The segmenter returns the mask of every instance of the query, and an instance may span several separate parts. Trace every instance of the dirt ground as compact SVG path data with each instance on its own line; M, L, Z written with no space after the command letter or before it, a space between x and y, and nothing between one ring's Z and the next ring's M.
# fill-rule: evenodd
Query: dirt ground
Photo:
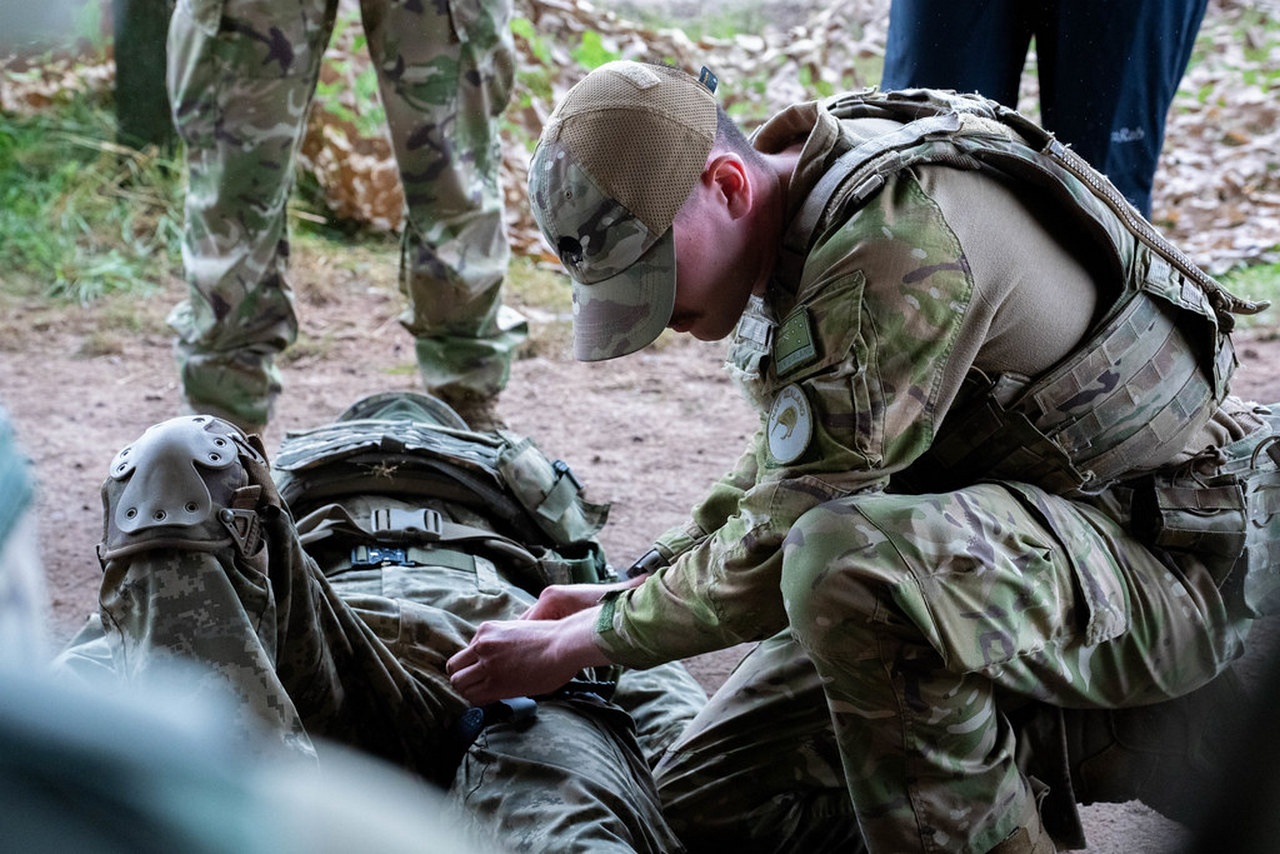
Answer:
M93 549L101 534L100 485L113 454L151 424L177 413L179 402L164 315L182 291L173 281L144 300L113 299L87 307L52 307L40 300L0 302L0 376L4 377L3 400L34 463L39 483L38 513L52 604L51 639L55 645L67 640L94 606L99 569ZM624 564L643 551L656 533L679 521L708 484L733 463L753 428L753 416L720 369L723 347L668 335L638 356L599 364L575 363L564 348L566 320L531 311L538 354L519 361L499 408L512 429L533 436L547 453L568 460L593 499L612 502L612 513L602 539L614 562ZM324 422L366 393L417 386L411 342L396 320L400 304L394 285L394 250L351 261L300 258L295 267L303 339L285 368L285 392L278 416L265 435L268 449L276 448L286 429ZM1171 849L1181 830L1137 803L1087 807L1091 852L1163 852ZM1269 337L1243 333L1237 340L1243 364L1235 386L1242 396L1265 401L1280 400L1280 343ZM744 648L692 660L691 666L707 687L717 686Z
M87 307L57 307L40 300L16 300L0 292L0 404L9 410L39 479L38 515L50 596L50 642L55 648L68 640L95 605L99 568L93 551L102 531L99 487L114 453L151 424L178 413L179 398L164 315L183 293L181 284L168 280L146 299L113 298ZM612 502L612 513L602 539L614 562L623 565L647 548L652 536L680 520L710 482L732 465L754 426L754 418L720 370L723 347L669 336L636 357L595 365L574 362L565 349L567 318L529 311L540 344L518 363L499 408L512 429L533 436L547 453L567 460L594 500ZM365 393L418 387L411 342L395 320L401 304L395 289L395 251L353 251L349 257L314 258L300 251L293 270L304 337L284 364L285 395L264 440L274 450L286 430L327 421ZM1139 803L1093 805L1082 810L1091 854L1169 854L1186 838L1183 830ZM1266 334L1244 332L1236 337L1242 365L1234 387L1241 397L1280 402L1280 341ZM829 5L817 0L601 0L598 7L663 7L692 17L730 5L786 10L773 20L798 21L802 12ZM688 661L691 669L710 690L721 682L746 646ZM884 7L884 0L843 0L844 9ZM1249 655L1251 673L1266 665L1261 652Z

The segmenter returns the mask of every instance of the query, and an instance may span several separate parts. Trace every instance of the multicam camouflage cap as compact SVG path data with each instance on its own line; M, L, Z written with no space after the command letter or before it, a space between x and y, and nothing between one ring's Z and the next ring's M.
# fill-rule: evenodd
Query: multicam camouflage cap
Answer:
M574 281L574 356L583 361L603 360L631 353L653 342L669 322L674 307L676 283L675 247L671 224L700 176L715 139L717 113L712 84L671 67L617 60L592 71L566 94L546 125L529 170L529 196L535 220Z

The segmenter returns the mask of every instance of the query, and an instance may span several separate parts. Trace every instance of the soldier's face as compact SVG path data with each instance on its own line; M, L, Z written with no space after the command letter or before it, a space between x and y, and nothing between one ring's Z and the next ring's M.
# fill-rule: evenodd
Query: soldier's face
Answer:
M669 327L680 332L687 332L701 340L719 340L731 333L744 310L757 278L757 257L751 246L752 236L743 219L734 215L721 193L712 185L698 187L677 216L673 226L676 250L677 286L675 303Z

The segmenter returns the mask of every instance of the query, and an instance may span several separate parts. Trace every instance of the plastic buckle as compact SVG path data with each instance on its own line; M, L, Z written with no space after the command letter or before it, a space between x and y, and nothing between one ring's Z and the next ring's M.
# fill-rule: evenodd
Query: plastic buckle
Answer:
M391 565L408 565L408 558L405 549L360 545L352 548L351 559L352 568L358 568Z
M440 513L430 508L412 510L385 507L373 509L371 521L373 535L377 538L395 542L413 541L418 542L437 542L441 539L443 530L443 520Z
M568 478L573 484L578 491L582 491L582 484L573 473L569 465L563 460L557 459L552 462L552 469L559 475Z

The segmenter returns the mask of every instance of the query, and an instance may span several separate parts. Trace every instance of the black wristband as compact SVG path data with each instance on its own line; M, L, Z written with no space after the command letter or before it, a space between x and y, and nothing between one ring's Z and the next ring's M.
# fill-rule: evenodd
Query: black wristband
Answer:
M668 565L668 560L655 548L647 552L638 559L626 570L625 574L628 579L633 579L643 575L651 574L657 570Z

